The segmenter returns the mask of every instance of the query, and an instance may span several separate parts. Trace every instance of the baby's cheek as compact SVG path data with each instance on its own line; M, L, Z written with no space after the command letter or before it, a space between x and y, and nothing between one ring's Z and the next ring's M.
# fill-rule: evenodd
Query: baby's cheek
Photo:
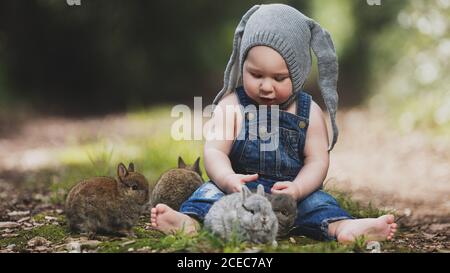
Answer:
M279 88L277 93L277 97L279 100L284 102L285 101L292 95L292 82L291 84L290 80L288 84L284 84Z
M245 73L243 80L244 89L246 90L249 96L253 96L258 93L258 81L249 76L248 77Z

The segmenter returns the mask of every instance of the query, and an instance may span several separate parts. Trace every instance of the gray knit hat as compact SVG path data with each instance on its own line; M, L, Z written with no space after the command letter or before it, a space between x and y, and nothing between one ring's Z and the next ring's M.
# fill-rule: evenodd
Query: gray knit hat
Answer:
M227 94L235 91L236 87L242 85L242 67L247 54L252 47L260 45L269 46L278 52L286 61L292 81L293 93L287 101L280 105L280 109L285 109L296 97L301 90L311 70L311 47L317 57L319 73L319 87L329 114L333 131L333 138L329 150L333 149L338 137L338 129L335 121L338 102L337 86L338 74L338 64L335 49L329 33L313 20L294 8L283 4L271 4L254 6L244 15L236 29L233 42L233 50L224 74L224 86L213 101L215 105Z

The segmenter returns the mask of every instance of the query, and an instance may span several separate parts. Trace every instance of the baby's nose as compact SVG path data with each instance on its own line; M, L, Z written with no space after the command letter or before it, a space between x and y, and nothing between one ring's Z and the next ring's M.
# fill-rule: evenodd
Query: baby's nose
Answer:
M265 79L261 82L260 89L261 95L262 95L266 96L271 94L274 90L273 91L273 86L270 80L269 79Z

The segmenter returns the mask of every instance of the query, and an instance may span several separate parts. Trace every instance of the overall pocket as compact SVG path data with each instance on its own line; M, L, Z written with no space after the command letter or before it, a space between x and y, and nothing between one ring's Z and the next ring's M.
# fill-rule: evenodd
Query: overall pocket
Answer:
M281 128L280 141L280 161L281 159L280 166L280 173L284 176L296 176L300 170L301 167L299 151L300 137L301 139L300 132L284 128Z

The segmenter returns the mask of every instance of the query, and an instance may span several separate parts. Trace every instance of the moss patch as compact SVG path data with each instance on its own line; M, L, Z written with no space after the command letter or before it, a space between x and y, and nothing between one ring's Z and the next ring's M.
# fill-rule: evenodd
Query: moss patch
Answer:
M0 239L0 248L5 248L9 245L14 244L16 245L17 251L22 252L26 250L28 241L32 239L37 236L42 237L48 240L53 244L59 244L63 242L65 238L69 236L69 232L65 227L57 225L45 225L37 227L30 230L23 230L19 232L17 237Z

